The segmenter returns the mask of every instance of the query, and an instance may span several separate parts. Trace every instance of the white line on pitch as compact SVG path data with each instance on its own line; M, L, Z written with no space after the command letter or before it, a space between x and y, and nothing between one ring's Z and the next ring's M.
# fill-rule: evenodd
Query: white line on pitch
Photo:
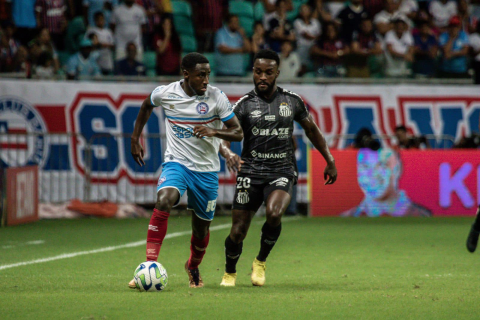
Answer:
M46 258L27 261L4 265L0 265L0 270L3 270L20 266L24 266L28 265L48 262L58 260L72 258L79 256L112 251L125 248L130 248L145 245L146 240L137 241L128 243L122 245L105 247L93 250L75 252ZM185 235L191 234L191 230L186 231L178 232L168 234L164 237L167 239L178 237ZM210 231L214 231L228 228L232 225L229 223L210 227ZM297 217L290 217L282 219L284 223L285 222L298 219ZM258 221L257 223L264 222L262 221Z

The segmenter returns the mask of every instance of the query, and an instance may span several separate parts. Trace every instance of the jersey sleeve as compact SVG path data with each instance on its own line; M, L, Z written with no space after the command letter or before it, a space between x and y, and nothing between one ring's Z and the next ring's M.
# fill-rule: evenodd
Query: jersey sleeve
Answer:
M240 122L241 124L245 113L245 101L244 101L247 96L245 96L241 98L233 105L233 111Z
M295 105L295 109L294 120L298 122L308 117L309 116L309 112L304 102L300 97L296 97L295 101L296 101Z
M157 107L162 106L162 101L166 86L159 86L153 90L150 96L150 101L153 106Z
M225 122L229 120L235 116L230 102L229 101L228 97L226 95L222 90L217 100L217 113L220 118L223 122Z

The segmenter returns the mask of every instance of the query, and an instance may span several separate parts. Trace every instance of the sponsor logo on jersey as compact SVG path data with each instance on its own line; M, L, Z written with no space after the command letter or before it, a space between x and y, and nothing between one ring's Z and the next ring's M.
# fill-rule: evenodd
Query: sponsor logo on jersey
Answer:
M251 117L254 118L260 117L262 112L259 110L255 110L254 112L253 110L250 114Z
M277 186L281 186L283 187L287 185L289 181L287 178L284 177L280 177L282 178L279 178L269 183L271 185L275 184Z
M32 106L16 97L2 97L0 100L0 133L7 133L0 138L0 157L7 165L18 166L29 164L42 164L46 157L48 146L43 135L36 134L46 132L46 126L42 118Z
M169 95L165 98L167 99L174 100L182 100L183 98L183 97L176 95ZM155 94L155 91L154 92Z
M172 129L176 137L182 139L186 138L190 138L194 136L192 128L184 128L177 125L173 125ZM205 138L204 136L202 139Z
M196 99L197 101L201 101L205 102L209 100L209 96L197 96Z
M274 115L266 115L265 118L266 121L274 121L276 120L276 116Z
M287 117L291 116L292 112L292 111L290 107L287 103L283 102L285 103L281 103L279 107L279 112L280 116Z
M209 108L207 104L203 102L199 103L196 107L197 113L201 115L207 114L209 110Z
M251 150L251 155L256 158L265 159L281 159L286 158L287 153L257 153L254 149L252 152Z
M258 129L257 127L253 127L252 130L252 134L256 136L258 135L263 136L277 136L278 139L283 140L287 139L289 136L289 128L278 128L268 129L270 128L262 129Z
M244 192L238 192L236 201L240 204L245 204L249 202L249 196L247 191L242 191Z

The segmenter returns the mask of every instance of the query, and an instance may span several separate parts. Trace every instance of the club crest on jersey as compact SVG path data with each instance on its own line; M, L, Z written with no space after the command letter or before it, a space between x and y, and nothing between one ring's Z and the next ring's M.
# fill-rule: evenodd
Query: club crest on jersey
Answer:
M284 102L280 104L279 108L279 112L280 116L286 117L291 116L292 112L292 111L290 107L287 103Z
M240 204L245 204L249 202L249 196L247 191L243 191L245 192L238 192L236 201Z
M166 181L166 177L163 177L159 179L157 185L157 187L159 187Z
M209 110L209 108L207 104L203 102L199 103L196 107L197 113L201 115L207 114Z

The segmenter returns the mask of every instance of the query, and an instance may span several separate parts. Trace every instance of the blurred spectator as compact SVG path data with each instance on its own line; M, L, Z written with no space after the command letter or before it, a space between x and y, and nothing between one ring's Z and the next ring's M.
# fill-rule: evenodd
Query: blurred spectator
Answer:
M147 20L143 35L143 45L148 51L152 48L155 26L160 25L161 21L161 15L163 12L163 8L162 3L158 0L136 0L137 4L144 8L146 14Z
M37 20L35 16L35 4L37 0L10 0L12 3L12 11L13 21L16 27L15 38L23 45L27 45L35 37L36 33L37 24Z
M34 40L30 42L30 58L33 64L36 65L38 57L44 52L48 52L52 56L54 69L56 73L60 67L59 63L58 56L55 46L51 40L50 34L47 28L43 28L38 35Z
M348 58L349 61L347 71L348 77L363 78L370 77L369 61L382 53L382 48L379 40L375 33L371 19L367 18L361 21L360 30L354 32L351 47L351 54Z
M172 18L168 16L163 18L161 26L154 38L155 43L154 47L157 54L157 60L156 71L157 75L179 75L181 59L181 53L182 49L179 37L172 22Z
M469 5L467 1L468 0L458 0L458 16L461 22L463 31L468 34L475 32L475 29L478 19L474 16L470 14Z
M298 54L305 70L310 67L309 62L310 61L309 56L310 49L316 40L319 36L321 32L321 26L317 19L312 18L312 12L310 6L303 4L300 8L299 17L294 22L294 27L296 35L297 43L297 47L296 51Z
M269 47L266 41L265 34L265 30L263 26L263 23L259 22L256 22L254 26L254 32L251 39L252 51L254 54L263 49L269 49Z
M405 16L399 16L394 21L394 29L388 32L385 37L386 53L385 51L386 61L386 67L385 71L386 75L392 77L401 76L405 76L409 74L408 62L409 63L413 62L414 41L412 36L408 29L408 25Z
M475 75L474 78L474 83L476 84L480 84L480 21L478 22L477 23L476 32L470 35L469 38L469 42L472 50L473 58L473 67Z
M408 18L413 21L417 19L417 14L419 10L419 6L417 0L400 0L399 2L398 9L397 11L401 14L402 14Z
M426 76L431 77L435 76L436 66L436 60L438 56L438 43L435 37L432 33L432 31L428 22L425 21L420 24L419 28L419 32L414 36L414 58L413 69L414 73Z
M85 38L80 42L80 52L70 57L66 65L67 79L72 80L84 76L96 77L101 75L100 68L97 63L95 57L91 55L92 47L92 43L89 39Z
M143 50L142 31L145 27L147 21L145 11L143 8L136 4L134 0L126 0L113 10L111 21L111 28L114 32L115 38L115 57L117 61L123 59L126 53L125 50L129 42L133 42L137 49L137 59L142 62L143 56Z
M445 0L434 0L430 2L429 11L433 19L433 24L437 27L445 29L448 25L449 21L453 16L457 15L457 4L455 1Z
M126 58L123 59L117 62L115 74L117 75L132 76L146 76L146 68L144 64L137 61L137 48L135 43L131 42L126 45Z
M375 140L371 131L367 128L362 128L356 133L354 141L352 147L358 149L367 148L375 151L379 149L380 149L381 146L378 140Z
M397 149L424 149L429 148L429 144L427 139L423 136L417 137L411 136L407 133L407 129L404 125L400 125L395 128L395 136L397 144Z
M55 46L59 50L64 50L64 40L67 24L66 11L67 7L64 0L37 0L35 8L38 25L37 27L42 28L47 28L50 34L51 39Z
M31 63L29 59L29 54L27 48L24 46L20 46L18 49L14 59L13 67L13 71L23 73L29 78L31 77Z
M2 24L6 22L10 22L12 19L11 4L11 0L0 0L0 24Z
M456 16L450 19L449 24L448 31L441 34L439 38L439 44L442 50L443 58L441 65L441 76L448 78L458 78L467 77L467 57L469 53L469 43L467 34L461 30L461 20Z
M83 8L84 18L87 25L93 26L95 23L94 18L94 14L99 11L102 11L104 15L106 21L110 21L113 9L119 5L119 0L83 0Z
M20 43L16 40L15 40L13 36L15 32L15 26L10 22L4 22L3 26L3 30L0 30L0 72L13 72L14 70L13 62L20 46Z
M261 0L265 9L265 13L263 19L264 27L267 31L269 27L269 22L271 18L275 16L277 10L278 0ZM287 12L293 10L293 5L292 0L285 0L285 8Z
M327 5L325 4L323 0L308 0L308 4L312 10L312 18L317 20L321 23L331 22L332 21L332 17Z
M78 46L84 37L86 30L85 23L83 17L76 17L69 22L67 26L65 41L65 49L68 53L72 54L78 52L80 47Z
M99 45L98 52L98 58L97 62L100 68L101 68L102 74L107 75L113 73L113 56L112 52L114 45L114 40L112 32L110 29L105 27L106 23L104 15L102 11L99 11L94 14L95 26L90 26L87 30L85 36L88 37L93 34L97 36Z
M480 135L473 132L471 136L463 137L465 136L461 137L459 141L452 147L454 148L461 148L476 149L480 148Z
M330 23L325 26L325 32L313 46L310 51L311 58L319 76L332 77L337 77L341 75L343 66L343 56L348 53L348 48L343 40L338 35L337 29L333 23Z
M377 30L383 38L387 32L393 29L393 19L396 14L398 14L397 8L397 4L392 0L384 0L384 10L380 11L379 13L375 15L373 22Z
M374 16L384 9L384 0L364 0L363 3L363 5L367 13L368 13L369 17L373 18Z
M298 74L302 66L301 61L299 55L295 52L293 52L293 44L289 41L285 41L282 45L280 55L279 53L280 59L280 73L278 77L279 81L287 81L292 80L298 77Z
M267 41L271 49L277 52L280 52L281 44L285 41L295 41L295 35L292 27L290 23L288 22L286 17L287 9L286 0L277 0L276 5L276 10L268 22L267 35Z
M37 60L37 64L34 69L34 73L38 78L43 79L51 79L54 77L55 73L54 62L53 57L50 52L46 51L43 51L40 55Z
M250 52L250 45L249 41L246 37L244 31L240 26L238 15L229 14L226 19L225 24L220 30L218 30L215 36L215 49L216 71L216 75L227 76L243 76L245 72L246 61L243 60L249 58L243 54Z
M339 23L341 27L341 32L340 36L345 43L350 44L352 37L354 31L358 31L362 20L368 17L368 14L363 6L363 0L351 0L351 3L345 5L345 6L339 13L336 19L337 23Z
M221 28L224 18L228 13L228 0L189 0L192 6L195 22L194 24L197 35L198 45L198 52L212 52L214 49L214 37L217 30Z

